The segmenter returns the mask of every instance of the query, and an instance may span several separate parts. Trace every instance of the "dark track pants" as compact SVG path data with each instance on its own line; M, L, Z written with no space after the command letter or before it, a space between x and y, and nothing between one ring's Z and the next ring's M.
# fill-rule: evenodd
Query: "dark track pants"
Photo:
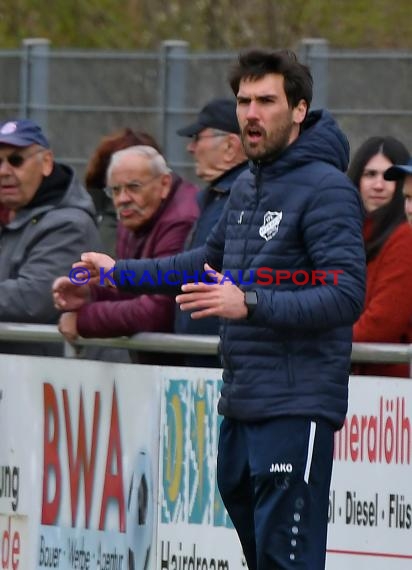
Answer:
M242 422L224 418L221 426L218 452L217 471L218 486L224 503L239 536L249 570L324 570L325 563L329 491L332 467L334 430L327 421L295 417L281 417L262 422Z

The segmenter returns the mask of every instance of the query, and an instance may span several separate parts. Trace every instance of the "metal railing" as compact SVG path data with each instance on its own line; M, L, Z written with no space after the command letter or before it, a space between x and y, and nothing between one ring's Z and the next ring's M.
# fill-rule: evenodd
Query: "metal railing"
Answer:
M106 338L92 338L88 339L79 337L73 344L67 342L62 336L55 325L48 325L17 323L0 323L0 341L48 343L64 344L64 356L70 358L76 358L81 347L92 346L154 352L190 354L215 355L218 351L219 337L210 335L184 335L161 333L139 333L130 337ZM410 374L412 378L412 344L368 343L353 343L352 352L352 362L397 363L408 363L410 368Z
M78 355L78 350L82 347L92 346L133 350L139 350L149 352L161 352L172 353L213 355L217 354L219 340L218 336L204 335L181 335L161 333L141 333L128 337L106 338L84 338L80 337L72 344L65 340L58 330L57 326L53 325L28 324L23 323L0 323L0 341L19 342L54 343L64 345L64 356L74 358Z

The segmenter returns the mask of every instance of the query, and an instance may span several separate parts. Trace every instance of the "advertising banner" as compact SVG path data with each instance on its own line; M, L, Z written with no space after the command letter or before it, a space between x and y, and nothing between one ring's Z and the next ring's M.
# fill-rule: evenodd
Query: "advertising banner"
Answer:
M246 567L239 540L221 500L216 483L216 467L217 445L221 417L216 413L222 374L219 370L169 369L163 369L160 456L160 485L158 541L159 570L195 569L210 570L239 570Z
M349 408L344 427L335 435L334 467L329 502L328 566L331 570L356 569L390 570L412 568L412 381L392 378L354 377L350 380Z
M143 366L72 360L0 355L0 570L41 570L55 568L63 570L240 570L246 567L239 541L222 503L216 484L216 460L220 421L216 411L222 377L219 370ZM328 547L326 570L409 570L412 566L412 429L412 384L411 380L353 377L350 381L349 409L344 428L335 435L334 468L330 493Z
M329 506L328 552L326 570L379 570L409 570L412 566L412 473L411 460L412 382L406 380L352 377L350 381L350 397L348 415L344 427L335 437L335 454ZM216 413L220 382L219 371L188 370L182 377L182 370L164 369L165 374L162 386L162 399L160 461L160 501L158 547L161 557L158 570L183 568L190 562L193 568L244 568L245 564L239 542L219 496L215 476L217 445L220 420Z
M49 568L115 570L142 570L156 564L155 533L157 521L158 454L160 395L150 367L67 360L1 356L0 395L0 534L1 565L3 569L28 570Z

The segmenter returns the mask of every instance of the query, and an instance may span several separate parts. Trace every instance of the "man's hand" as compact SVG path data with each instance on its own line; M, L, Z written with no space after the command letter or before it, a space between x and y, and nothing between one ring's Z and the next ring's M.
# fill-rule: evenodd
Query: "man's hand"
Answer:
M91 282L98 281L102 286L102 278L106 272L111 272L109 271L115 267L115 260L106 254L94 252L86 252L81 255L81 260L72 265L73 268L79 267L87 269L90 272ZM113 282L109 279L104 279L104 284L114 287Z
M182 311L192 311L191 318L198 319L214 316L231 319L241 319L247 317L247 308L244 302L244 292L237 286L227 280L220 284L224 276L213 270L207 263L204 266L205 271L213 272L217 282L209 284L201 283L190 283L182 286L183 293L176 296L176 302L179 304Z
M77 328L77 316L76 312L66 312L61 315L58 325L58 330L65 338L68 342L73 343L79 336Z
M52 287L52 291L54 304L57 309L65 311L74 311L79 309L89 301L90 297L90 288L88 284L81 285L77 285L72 282L68 276L62 276L55 280Z

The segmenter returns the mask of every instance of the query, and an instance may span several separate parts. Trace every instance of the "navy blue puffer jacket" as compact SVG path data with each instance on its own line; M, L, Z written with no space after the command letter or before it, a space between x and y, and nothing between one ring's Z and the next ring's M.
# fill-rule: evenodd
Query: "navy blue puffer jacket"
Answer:
M206 247L163 260L121 261L116 264L115 277L118 283L123 270L132 270L135 276L135 286L125 286L127 290L147 291L147 281L141 286L136 285L145 271L154 276L172 269L179 275L202 273L204 261L241 283L242 288L256 290L258 301L256 309L249 320L223 320L221 330L224 385L219 403L219 413L245 422L286 415L325 418L338 428L342 425L347 409L348 385L353 324L359 316L363 305L366 269L362 233L362 211L358 192L344 173L348 165L349 149L346 138L327 111L311 112L300 135L274 162L252 165L250 172L243 173L235 183L222 216L209 237ZM279 270L291 272L302 271L295 278L275 280ZM323 280L313 279L315 270L322 271ZM306 285L298 284L307 274L310 278Z

